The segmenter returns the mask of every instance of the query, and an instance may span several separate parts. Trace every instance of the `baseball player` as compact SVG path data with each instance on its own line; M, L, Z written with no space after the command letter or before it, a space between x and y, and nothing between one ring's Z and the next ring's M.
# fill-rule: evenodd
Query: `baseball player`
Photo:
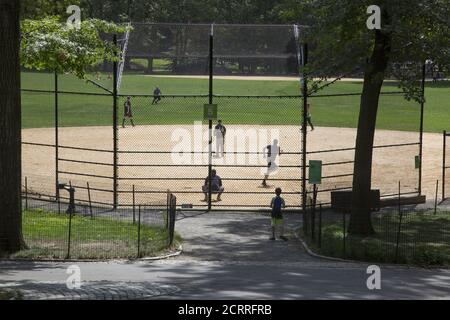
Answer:
M152 105L157 104L163 99L161 97L162 93L159 87L156 87L153 93L154 97L152 104Z
M311 119L312 119L312 116L310 112L310 104L307 104L307 124L309 124L311 128L311 131L314 131L314 126Z
M122 127L125 128L125 122L128 117L133 127L135 126L133 120L132 110L131 105L131 97L128 96L127 99L124 104L124 114L123 118Z
M216 153L215 157L220 158L218 157L223 157L226 132L226 127L222 124L222 120L219 120L218 123L215 128L216 148Z
M266 181L269 177L269 175L273 173L278 167L276 163L275 162L277 158L277 156L281 154L281 149L279 145L278 144L278 140L275 139L272 145L268 145L264 150L264 157L267 157L267 171L263 180L262 183L263 188L268 186L266 182Z

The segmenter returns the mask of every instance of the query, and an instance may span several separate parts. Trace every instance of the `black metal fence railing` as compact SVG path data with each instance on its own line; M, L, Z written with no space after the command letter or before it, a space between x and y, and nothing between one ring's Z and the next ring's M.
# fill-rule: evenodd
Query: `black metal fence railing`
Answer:
M443 150L442 155L443 153L442 168L442 201L443 201L447 200L447 196L446 192L450 186L450 180L448 172L450 168L450 163L449 156L450 158L450 153L447 149L449 145L447 141L448 137L450 137L450 133L448 131L444 131L443 134Z
M297 121L301 117L300 96L263 97L214 96L220 107L218 116L227 127L228 133L222 157L216 157L216 143L214 139L211 157L208 148L208 126L203 120L203 105L208 97L204 95L164 96L159 104L152 105L153 95L131 95L135 128L127 118L122 129L120 116L117 138L117 150L114 150L113 128L104 125L110 117L101 112L96 121L98 127L73 127L71 114L60 110L59 125L70 126L58 128L58 146L54 142L52 130L44 129L40 135L27 135L23 144L25 175L30 177L40 174L48 187L40 193L55 194L55 182L72 183L84 196L83 200L88 200L89 192L97 194L93 197L105 204L132 205L133 197L160 196L170 189L179 196L179 204L192 204L197 208L206 208L210 204L204 202L202 187L208 175L209 165L216 169L224 184L225 192L221 202L212 201L211 208L264 208L269 204L274 188L260 188L267 166L265 147L278 137L281 151L278 160L278 171L269 177L269 185L282 188L286 196L286 202L290 208L301 209L302 181L302 160L305 156L308 170L308 160L323 160L322 184L318 197L322 204L330 204L330 192L336 190L348 190L352 187L354 158L354 129L333 130L333 137L329 136L330 129L321 134L308 133L308 146L306 151L302 150L302 135ZM415 141L414 134L397 132L387 142L382 132L376 138L374 150L373 184L381 190L383 198L395 195L397 190L388 188L401 179L410 194L418 194L420 185L420 169L414 167L414 157L420 153L421 143ZM319 95L314 102L319 113L324 102ZM109 100L93 102L101 109L108 104ZM127 96L119 96L119 106L123 104ZM399 150L406 160L398 160ZM272 113L273 108L278 110L278 117Z
M75 199L69 199L63 196L65 190L61 190L61 196L59 200L54 197L31 191L26 184L23 193L22 199L24 212L22 218L24 239L28 249L21 251L16 257L62 259L101 259L124 258L139 258L156 255L168 251L176 244L175 231L176 209L176 197L171 193L167 192L167 200L161 198L159 203L134 205L129 207L120 207L114 208L111 204Z
M412 207L404 207L384 209L371 213L371 220L374 234L364 237L352 235L349 231L350 215L348 208L340 210L336 209L332 210L321 205L314 207L309 207L307 211L307 225L303 228L302 235L314 251L322 255L341 258L371 262L382 262L427 265L450 265L450 212L431 208L418 210Z

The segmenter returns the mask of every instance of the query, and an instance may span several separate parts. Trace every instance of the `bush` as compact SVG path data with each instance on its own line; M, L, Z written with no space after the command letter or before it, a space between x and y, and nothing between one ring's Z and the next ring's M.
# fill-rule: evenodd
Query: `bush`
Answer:
M417 245L415 254L412 259L412 263L424 266L441 266L446 263L450 263L445 256L443 256L439 247L434 247L426 245Z

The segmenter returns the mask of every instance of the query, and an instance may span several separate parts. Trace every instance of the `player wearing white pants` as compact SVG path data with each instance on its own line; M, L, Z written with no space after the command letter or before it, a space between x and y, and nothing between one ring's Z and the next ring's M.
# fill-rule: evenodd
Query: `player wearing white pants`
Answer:
M278 140L275 139L272 145L268 145L264 150L264 157L268 156L267 157L267 163L268 161L267 171L265 175L263 182L262 180L262 185L263 187L267 187L267 185L266 181L272 173L273 173L278 169L278 165L276 164L276 160L278 155L281 154L281 150L279 145L278 144ZM267 153L265 152L267 149Z
M224 148L226 131L226 127L222 124L222 120L219 120L214 132L215 132L216 148L216 152L215 157L218 158L223 157L224 152Z

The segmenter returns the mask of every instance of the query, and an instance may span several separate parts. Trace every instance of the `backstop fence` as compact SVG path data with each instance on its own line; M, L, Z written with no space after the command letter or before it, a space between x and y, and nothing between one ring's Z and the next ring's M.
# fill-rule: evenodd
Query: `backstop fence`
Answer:
M315 80L303 73L307 46L301 46L302 28L298 26L260 26L136 24L129 38L122 76L118 71L118 64L102 66L95 70L89 84L68 76L28 72L22 95L24 114L24 176L28 177L28 189L43 194L53 193L60 198L57 183L69 183L76 189L77 200L120 208L129 208L138 203L150 203L170 190L178 197L177 205L203 209L261 209L269 206L275 187L282 187L288 209L294 210L303 208L310 189L308 178L309 160L323 161L322 178L318 199L323 205L330 204L330 191L352 189L355 141L362 84L359 80L347 80L337 87L332 84L319 91L302 90L301 85ZM401 180L405 195L421 195L423 104L405 100L403 92L398 91L394 82L385 82L381 95L374 150L373 187L381 190L382 197L396 196L397 184ZM217 190L208 190L213 180L213 169L220 176L224 194L216 200ZM215 128L219 119L227 129L224 140ZM124 111L128 98L131 105L132 117ZM214 111L211 118L204 113L210 109ZM311 123L307 122L309 112Z

